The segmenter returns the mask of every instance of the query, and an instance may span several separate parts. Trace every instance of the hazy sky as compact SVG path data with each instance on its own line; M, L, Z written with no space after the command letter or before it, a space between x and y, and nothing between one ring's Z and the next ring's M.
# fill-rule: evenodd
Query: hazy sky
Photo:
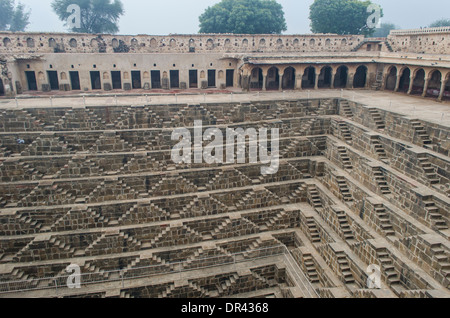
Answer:
M197 33L199 29L198 17L203 13L206 8L220 2L220 0L122 0L125 10L125 14L120 21L120 34L147 34L156 35ZM423 27L440 18L450 18L450 0L372 0L377 4L381 5L384 11L384 17L382 22L392 22L404 29ZM37 31L48 32L67 31L53 12L50 5L53 0L19 0L32 10L28 31ZM310 33L309 7L315 0L278 0L283 6L288 28L286 34L303 34Z

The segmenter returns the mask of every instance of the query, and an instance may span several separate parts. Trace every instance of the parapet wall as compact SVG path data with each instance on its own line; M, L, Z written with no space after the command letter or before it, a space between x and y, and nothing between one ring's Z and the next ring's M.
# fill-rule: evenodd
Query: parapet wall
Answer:
M244 35L222 34L173 35L163 36L139 35L135 36L127 35L101 35L66 33L21 33L1 32L0 37L0 53L205 53L238 52L242 53L255 52L261 53L298 52L351 52L365 37L358 35L350 35L346 36L329 34L297 35Z
M404 52L424 54L450 54L450 27L442 27L440 28L431 28L407 30L393 30L388 37L390 44L395 52Z

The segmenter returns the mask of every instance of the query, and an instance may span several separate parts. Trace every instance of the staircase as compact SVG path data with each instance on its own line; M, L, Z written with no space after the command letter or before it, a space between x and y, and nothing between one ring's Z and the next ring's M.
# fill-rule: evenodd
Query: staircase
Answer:
M421 142L421 146L423 146L424 147L428 145L428 146L432 144L432 141L423 125L418 121L411 121L412 128L414 129L415 133L419 138ZM430 148L428 147L426 147L426 148Z
M308 228L311 238L311 242L314 243L320 243L321 241L321 239L320 234L318 230L317 225L313 217L310 217L306 219L306 224Z
M378 138L380 138L377 136L372 136L371 139L371 144L373 145L375 152L376 156L377 155L379 160L388 160L388 158L386 153L381 143Z
M314 261L311 255L309 254L304 254L303 257L303 262L304 266L306 269L306 273L309 279L312 284L319 283L319 278Z
M345 212L343 211L335 211L336 216L339 223L339 226L346 242L348 242L355 239L353 232L348 222L347 216Z
M383 204L375 204L374 206L374 210L376 218L379 220L381 230L385 235L386 236L395 236L395 232L390 220L389 216Z
M350 106L348 101L346 100L341 100L340 103L340 109L342 114L346 117L350 119L353 119L353 113Z
M431 185L440 183L440 181L437 175L436 169L432 166L431 162L428 159L427 154L419 154L418 157L419 164L422 169L425 173L425 175L427 179L430 183Z
M347 124L344 122L338 122L338 128L340 131L342 136L347 143L349 143L353 141L352 136Z
M373 120L374 121L377 128L379 130L385 129L385 124L382 118L377 109L373 108L371 108L370 107L369 112Z
M381 248L376 250L376 254L377 258L380 262L381 266L381 271L386 277L386 282L389 286L394 285L401 285L399 274L397 273L393 264L393 262L386 248Z
M336 176L336 180L338 185L339 190L345 202L353 202L353 198L349 188L346 181L345 177L341 176Z
M338 152L340 159L340 160L343 165L344 169L349 170L353 169L353 167L349 156L346 147L338 147Z
M322 209L323 207L319 193L316 186L314 185L309 185L307 189L308 197L310 205L315 209Z
M380 167L373 167L372 169L373 177L376 183L377 187L383 195L387 195L391 194L391 192L386 179Z
M448 229L448 225L447 225L446 221L439 211L439 209L435 204L431 195L423 198L423 202L425 207L426 213L426 220L429 220L434 227L439 231Z
M440 271L447 280L447 285L450 280L450 262L449 253L444 249L442 244L432 244L431 249L433 254L433 258L437 261L440 267Z
M355 280L351 271L350 268L346 254L343 252L340 252L336 253L338 265L339 265L339 269L342 275L342 279L345 284L355 284Z

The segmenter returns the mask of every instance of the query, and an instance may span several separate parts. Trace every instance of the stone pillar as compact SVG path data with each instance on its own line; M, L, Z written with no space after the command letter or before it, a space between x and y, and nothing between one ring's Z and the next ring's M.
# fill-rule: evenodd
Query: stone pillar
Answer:
M303 68L299 69L296 69L296 73L295 80L296 78L295 87L298 90L302 90L302 82L304 70Z
M265 91L266 91L267 77L267 70L263 70L263 85L262 90Z
M346 88L349 89L353 89L353 84L354 74L352 73L348 73Z
M279 91L282 91L283 87L282 89L283 85L283 81L284 73L279 73Z
M394 92L398 92L399 88L399 87L401 76L400 74L397 74L396 80L396 84L394 90Z
M447 82L446 80L442 80L441 83L440 93L438 99L440 101L442 101L445 90L445 87Z
M423 90L422 97L426 97L428 87L429 83L429 78L425 78L424 88Z
M412 91L414 82L414 77L412 73L411 73L410 77L410 81L409 88L407 94L410 95Z
M318 90L318 86L319 82L320 72L318 75L317 72L315 72L315 84L314 89L317 90Z
M336 69L336 72L332 71L331 80L330 88L333 89L334 89L334 84L335 78L337 71Z

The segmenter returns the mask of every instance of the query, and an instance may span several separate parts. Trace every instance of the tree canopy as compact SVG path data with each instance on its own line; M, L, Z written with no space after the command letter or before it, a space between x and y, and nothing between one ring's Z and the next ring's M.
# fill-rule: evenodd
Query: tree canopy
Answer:
M370 5L374 4L369 0L365 1L351 0L315 0L310 9L311 31L315 33L354 34L356 35L361 34L368 36L372 34L376 30L368 25L368 20L374 17L373 13L367 12ZM380 19L382 16L382 11L380 7Z
M58 15L59 19L67 23L67 19L71 16L72 12L67 12L67 8L71 5L74 4L79 6L81 10L81 19L80 28L70 28L72 32L101 34L99 33L116 33L120 30L118 24L120 17L124 14L123 3L119 0L54 0L52 3L52 7L55 13Z
M222 0L221 2L211 7L208 7L204 13L199 17L200 23L200 33L221 33L244 34L280 34L287 29L284 13L282 6L274 0Z
M0 0L0 31L11 31L15 32L20 31L24 31L29 24L30 10L27 11L25 6L19 2L16 7L14 0Z
M429 25L431 26L428 27L443 27L450 26L450 19L441 19L436 21Z

